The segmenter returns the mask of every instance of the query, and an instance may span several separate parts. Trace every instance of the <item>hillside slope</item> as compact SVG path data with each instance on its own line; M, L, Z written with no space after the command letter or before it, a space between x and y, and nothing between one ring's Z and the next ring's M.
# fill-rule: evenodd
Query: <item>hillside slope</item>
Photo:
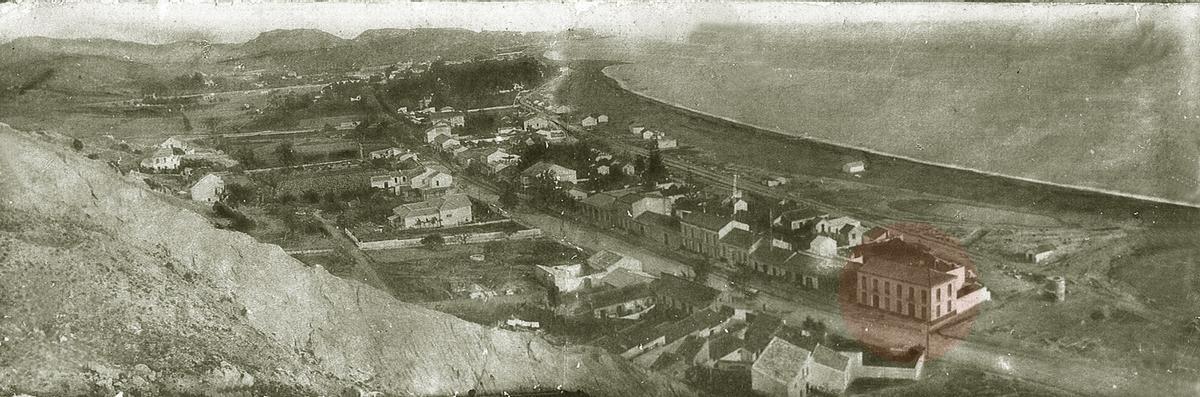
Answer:
M212 228L208 221L171 198L148 191L134 181L71 151L57 138L18 132L0 123L0 285L0 392L58 395L124 390L152 394L231 390L270 395L334 394L353 384L398 395L460 394L471 388L493 391L539 386L582 389L594 395L695 395L693 391L591 347L555 347L529 334L490 329L403 302L361 284L340 279L296 261L274 245L261 244L244 234Z

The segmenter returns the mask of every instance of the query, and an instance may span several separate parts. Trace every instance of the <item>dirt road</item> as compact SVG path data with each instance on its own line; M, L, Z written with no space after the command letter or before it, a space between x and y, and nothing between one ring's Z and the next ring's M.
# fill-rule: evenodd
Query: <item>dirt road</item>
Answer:
M370 260L344 232L330 221L321 216L319 212L313 214L313 217L320 222L325 231L335 240L339 250L346 252L353 261L354 265L350 278L364 283L379 290L394 294L375 270Z

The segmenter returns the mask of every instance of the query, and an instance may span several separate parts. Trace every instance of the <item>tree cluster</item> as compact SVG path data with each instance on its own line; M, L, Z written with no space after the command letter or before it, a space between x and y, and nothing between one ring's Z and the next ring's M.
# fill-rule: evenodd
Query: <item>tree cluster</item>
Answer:
M450 65L443 62L434 62L425 73L410 75L402 79L393 79L387 83L384 90L390 102L413 108L423 99L432 94L431 106L436 107L451 106L464 109L492 105L486 98L486 94L512 88L514 83L529 87L539 84L548 68L533 57L526 57L513 60L489 60Z
M246 232L254 228L256 225L254 221L246 215L221 201L217 201L213 206L213 210L218 216L232 220L231 227L235 230L243 232Z

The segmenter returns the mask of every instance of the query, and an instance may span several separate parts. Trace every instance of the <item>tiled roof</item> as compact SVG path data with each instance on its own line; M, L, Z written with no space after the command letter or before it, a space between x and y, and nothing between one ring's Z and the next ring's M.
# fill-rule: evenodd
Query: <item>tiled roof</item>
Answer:
M753 365L753 368L782 383L790 383L798 375L811 354L809 351L789 343L780 338L773 338Z
M860 267L859 272L912 284L928 287L935 286L953 280L954 276L927 268L910 266L898 264L867 264Z
M394 208L393 213L401 218L406 218L416 216L423 216L436 214L440 211L463 208L471 205L469 198L465 195L461 194L453 194L421 202L404 204Z
M660 278L651 283L656 294L660 296L668 296L683 302L688 302L698 307L705 306L713 300L718 293L718 291L702 284L697 283L669 274L663 274Z
M173 148L169 147L159 147L152 152L150 156L152 158L159 158L164 157L175 156Z
M627 287L607 289L583 296L584 306L587 310L592 310L652 296L653 294L648 284L634 284Z
M594 343L613 353L621 353L640 344L646 343L663 336L664 334L660 326L660 324L648 321L640 321L635 325L617 332L617 334L599 339Z
M779 266L783 265L795 252L790 250L783 249L771 246L773 247L760 248L751 255L753 259L761 263Z
M583 200L582 204L602 209L608 209L616 200L617 198L607 192L602 192L590 196Z
M532 165L522 172L523 175L538 175L550 170L553 164L545 162L539 162Z
M722 311L710 310L700 310L674 323L666 324L662 327L668 343L700 330L715 327L721 324L730 318L731 313Z
M647 273L639 272L635 272L625 268L617 268L608 272L599 279L600 282L618 288L636 284L644 284L652 282L655 278Z
M765 348L772 338L774 333L782 324L782 320L778 317L762 313L753 315L747 325L746 335L747 347L753 351L758 352Z
M954 276L934 269L938 267L951 267L956 265L941 260L931 253L924 245L906 242L900 239L892 239L881 242L863 245L856 249L856 254L863 256L863 265L859 271L865 273L928 287L953 280Z
M540 175L550 171L555 172L572 171L571 169L543 161L544 162L539 162L531 166L522 172L522 175L533 176Z
M455 157L462 159L473 159L483 157L492 153L499 149L491 148L474 148L455 154Z
M695 212L685 214L681 219L681 222L699 227L711 231L718 231L732 221L732 220L704 213Z
M708 341L708 348L709 360L717 360L745 345L745 341L732 334L722 334L713 338Z
M661 192L653 191L655 192L637 193L633 193L633 192L619 196L617 199L617 201L627 206L631 205L636 202L645 198L662 198Z
M864 232L868 230L860 225L854 224L846 224L846 225L842 227L839 231L839 233L844 234L848 233L855 229L859 229Z
M849 364L849 358L822 345L817 345L812 353L814 362L839 371L845 372Z
M441 197L444 203L441 203L440 208L444 210L451 209L455 209L469 207L471 203L467 195L461 194L451 194Z
M864 234L864 237L872 240L884 235L888 233L887 229L881 227L873 228Z
M607 250L603 250L594 254L586 260L587 262L594 267L603 270L625 258L625 256L615 252Z
M819 217L825 215L826 213L815 209L807 208L801 208L784 212L778 217L784 222L790 222L794 220L799 220Z
M646 225L658 225L658 226L670 229L677 229L679 226L679 220L670 216L649 211L646 211L636 217L635 219L638 223Z
M722 243L742 249L749 250L761 237L751 232L739 229L733 229L720 239Z
M427 201L404 204L393 209L395 215L401 218L407 218L417 216L425 216L437 214L438 212L437 206L434 203Z

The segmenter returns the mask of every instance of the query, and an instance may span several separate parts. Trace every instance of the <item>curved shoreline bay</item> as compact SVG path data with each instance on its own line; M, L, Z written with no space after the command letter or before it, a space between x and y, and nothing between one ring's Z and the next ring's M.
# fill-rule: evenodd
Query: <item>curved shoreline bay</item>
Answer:
M888 157L896 158L918 163L972 172L992 176L1111 195L1169 204L1200 208L1200 202L1193 194L1190 199L1182 199L1142 192L1122 190L1119 182L1115 186L1091 185L1084 183L1057 182L1053 177L1043 178L1012 174L940 161L932 156L921 156L932 151L910 155L901 150L897 153L878 148L885 145L874 145L869 141L858 142L853 144L813 134L790 132L778 126L758 124L747 120L755 119L754 114L743 114L741 118L722 115L716 111L710 111L700 108L700 104L691 106L658 96L653 92L653 88L641 84L637 77L633 77L637 72L622 71L636 68L638 64L617 64L603 68L604 75L616 82L622 89L634 95L685 111L745 126L749 128L786 136ZM984 150L982 155L988 155L988 150ZM1062 170L1056 168L1047 171Z
M1165 203L1200 207L1200 42L1164 16L1150 24L1110 19L1058 26L1051 32L1024 25L872 27L880 32L809 26L799 32L737 27L703 27L682 43L648 43L636 46L592 42L572 48L567 59L613 59L627 62L606 68L603 73L631 93L700 114L780 134L912 161L992 175Z

